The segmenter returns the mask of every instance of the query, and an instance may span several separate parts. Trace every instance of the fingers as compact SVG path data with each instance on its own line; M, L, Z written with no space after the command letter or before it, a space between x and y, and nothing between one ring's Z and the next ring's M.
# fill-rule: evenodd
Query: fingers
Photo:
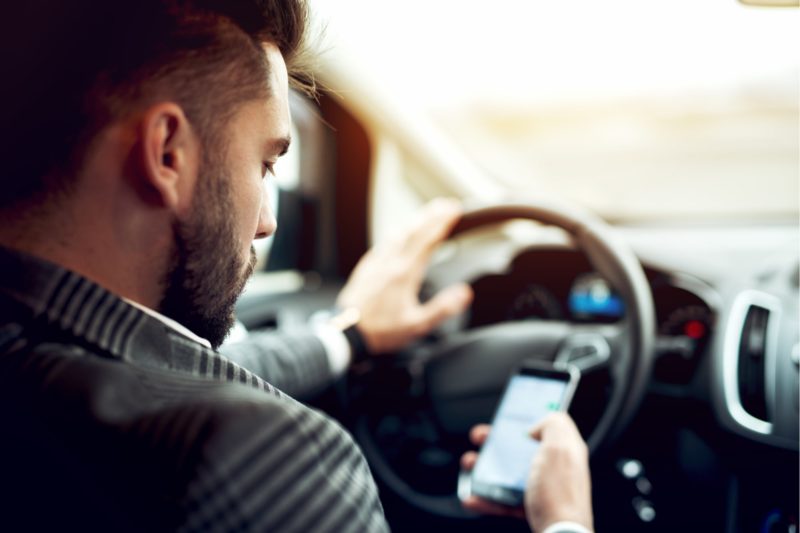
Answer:
M475 426L470 430L469 437L473 445L478 446L482 446L488 437L491 427L489 424L480 424ZM473 451L468 451L462 455L460 463L462 469L469 471L473 469L478 457L478 453Z
M541 445L531 464L525 494L525 505L530 526L536 531L544 530L554 523L562 521L576 522L592 530L591 481L588 460L588 449L574 423L566 413L552 413L531 431L531 437L541 440Z
M543 438L543 434L550 418L549 416L540 421L535 425L531 429L529 433L532 438L540 442Z
M525 517L524 508L515 508L497 504L474 495L470 495L466 499L462 500L463 507L476 513L521 518ZM479 446L484 444L491 430L491 426L487 424L480 424L475 426L470 430L469 437L472 443ZM474 468L479 454L473 451L469 451L462 455L460 463L463 470L470 471Z
M468 307L472 300L473 296L473 292L470 286L464 283L459 283L442 290L426 303L421 305L419 309L419 320L417 326L420 332L425 333L431 330L447 319L462 312Z
M491 427L489 424L480 424L473 427L470 431L469 436L470 440L474 445L478 446L482 446L488 437Z
M463 210L459 201L449 198L437 198L426 205L404 238L404 249L419 261L426 262L438 244L444 240L461 217Z
M461 468L466 471L470 471L473 469L478 457L478 453L473 451L469 451L464 453L461 457L460 464Z
M576 436L581 436L574 422L570 416L563 412L555 412L550 414L543 419L532 428L529 433L531 437L539 441L543 440L546 436L545 433L547 433L547 439L552 434L557 437L559 435L572 438Z
M462 312L472 302L473 294L468 284L458 284L441 291L430 300L421 305L418 297L430 256L435 246L443 240L462 214L459 201L442 199L431 202L412 226L398 238L371 249L359 262L337 298L337 305L342 308L354 308L360 310L361 318L359 328L372 353L389 353L428 333L446 319Z
M511 516L519 518L524 518L524 509L505 506L488 501L473 495L472 495L461 501L462 505L467 509L471 511L483 514L488 514L500 516Z

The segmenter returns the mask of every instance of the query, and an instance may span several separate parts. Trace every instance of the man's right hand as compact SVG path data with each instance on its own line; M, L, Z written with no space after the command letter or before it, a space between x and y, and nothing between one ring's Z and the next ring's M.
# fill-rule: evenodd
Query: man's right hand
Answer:
M541 445L531 465L526 487L524 513L532 530L539 532L558 522L575 522L592 531L593 521L591 502L591 482L588 463L588 449L572 419L566 413L553 413L531 430L531 437L540 441ZM481 513L523 516L523 510L505 507L471 495L463 504L466 508ZM489 426L481 425L474 427L470 434L471 441L478 446L484 443L490 430ZM476 452L467 452L462 458L462 467L471 471L477 459Z
M566 521L578 523L590 530L594 529L591 501L591 481L588 462L588 449L572 419L566 413L553 413L532 429L531 436L540 441L541 445L532 462L525 493L525 510L528 521L534 531L542 531L556 522Z

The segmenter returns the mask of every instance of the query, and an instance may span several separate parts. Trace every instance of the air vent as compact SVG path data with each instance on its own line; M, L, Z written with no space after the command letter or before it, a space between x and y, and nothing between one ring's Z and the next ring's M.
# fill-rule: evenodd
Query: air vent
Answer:
M773 425L768 419L774 408L776 384L778 326L780 322L781 304L779 299L762 291L748 290L740 293L732 303L726 322L723 356L723 390L727 410L737 430L769 435L773 433Z
M770 316L770 310L752 304L747 311L742 330L738 353L738 385L741 404L745 411L755 418L768 421L767 408L766 375L765 373L768 323Z

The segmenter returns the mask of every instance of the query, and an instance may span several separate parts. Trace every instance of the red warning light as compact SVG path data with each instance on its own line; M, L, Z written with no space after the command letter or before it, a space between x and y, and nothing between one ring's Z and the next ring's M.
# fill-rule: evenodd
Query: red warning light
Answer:
M706 327L704 323L698 320L691 320L686 323L684 327L684 331L685 335L693 339L698 340L704 337L706 332Z

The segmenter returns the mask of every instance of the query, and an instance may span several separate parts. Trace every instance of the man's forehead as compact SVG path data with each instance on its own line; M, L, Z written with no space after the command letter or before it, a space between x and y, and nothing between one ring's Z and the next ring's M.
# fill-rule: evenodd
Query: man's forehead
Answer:
M272 43L262 43L269 66L269 77L268 84L269 92L266 98L257 104L261 118L253 125L262 131L263 138L267 139L266 149L269 153L278 154L285 153L288 148L290 141L291 120L289 106L288 83L288 75L284 59L278 47Z
M270 77L269 82L273 91L288 91L288 73L286 64L283 56L279 49L274 43L268 42L263 42L262 46L265 52L269 66Z
M254 135L259 139L265 151L270 154L282 154L286 152L291 142L291 119L287 100L274 94L265 99L253 102L242 110L242 119L245 120L247 131Z

